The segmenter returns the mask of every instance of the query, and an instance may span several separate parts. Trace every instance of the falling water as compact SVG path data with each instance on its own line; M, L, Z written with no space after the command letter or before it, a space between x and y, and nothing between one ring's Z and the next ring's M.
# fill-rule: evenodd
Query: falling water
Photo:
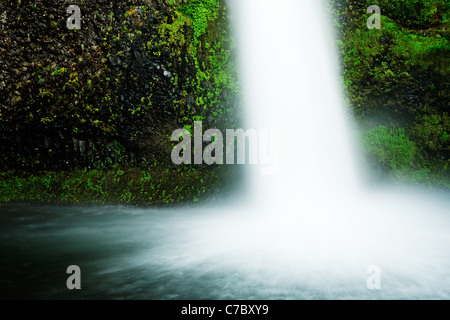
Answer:
M247 122L250 128L279 129L279 171L274 175L262 176L254 169L251 201L248 207L234 209L236 216L225 215L219 227L211 226L203 237L209 241L206 246L217 254L223 250L227 252L225 260L251 272L252 276L266 274L276 275L281 289L288 283L309 288L320 295L331 297L407 297L450 297L450 226L449 203L436 196L425 196L413 190L386 189L382 191L366 190L363 186L364 171L360 162L348 111L344 106L338 79L337 61L330 19L325 13L323 2L315 0L247 0L235 2L234 10L243 76ZM382 271L386 280L383 293L377 295L366 287L367 271L373 264ZM210 221L218 223L220 214ZM313 294L308 290L307 298Z
M266 0L239 1L237 25L244 82L245 103L249 127L279 130L279 169L276 175L262 177L257 175L254 182L256 199L263 202L266 207L269 202L278 207L282 202L284 206L299 208L298 202L320 203L327 199L344 200L358 188L358 180L361 175L357 170L348 117L343 107L338 81L334 45L334 41L322 5L322 1L312 1L284 0L275 2Z

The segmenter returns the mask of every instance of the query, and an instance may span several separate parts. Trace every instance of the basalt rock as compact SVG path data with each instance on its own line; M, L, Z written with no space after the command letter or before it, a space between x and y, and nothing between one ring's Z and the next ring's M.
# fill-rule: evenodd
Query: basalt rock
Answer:
M227 120L220 108L233 99L232 91L216 87L213 75L195 83L200 66L204 66L203 72L211 75L210 56L199 49L197 55L193 54L193 48L203 46L206 40L226 48L220 28L226 28L226 8L224 2L220 2L220 11L214 24L210 21L205 35L197 40L194 36L194 26L191 18L177 10L184 5L184 1L124 1L102 0L90 1L70 0L34 1L0 0L0 170L20 169L31 170L68 170L75 167L89 167L120 162L131 167L149 161L170 159L169 133L195 116L215 114L224 115L211 118L212 122L221 123ZM69 30L66 23L68 16L65 9L70 5L78 5L81 10L81 30ZM200 88L216 88L218 93L213 97ZM208 103L213 100L217 106L207 111ZM198 103L200 97L202 101L204 105Z

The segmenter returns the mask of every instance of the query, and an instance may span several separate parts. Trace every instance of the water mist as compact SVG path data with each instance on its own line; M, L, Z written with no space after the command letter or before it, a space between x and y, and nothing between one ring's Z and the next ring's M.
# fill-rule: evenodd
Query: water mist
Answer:
M363 177L367 176L360 159L348 110L344 106L338 79L337 57L331 25L322 2L313 0L281 0L276 2L265 0L233 1L233 19L237 32L247 124L250 128L278 129L280 133L279 148L279 172L270 176L261 176L257 170L251 175L252 187L247 206L233 208L227 207L222 215L213 211L210 223L193 236L202 242L201 249L221 258L221 265L246 271L249 278L264 283L266 277L272 279L275 291L290 298L317 297L340 298L391 298L450 297L450 228L449 203L434 195L423 196L416 191L403 189L365 190ZM383 287L379 292L369 291L366 280L374 266L381 271Z

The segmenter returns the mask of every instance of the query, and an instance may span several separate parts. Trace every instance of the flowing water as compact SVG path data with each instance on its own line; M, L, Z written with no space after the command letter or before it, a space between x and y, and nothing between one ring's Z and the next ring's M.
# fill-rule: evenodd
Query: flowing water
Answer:
M0 207L0 239L0 298L75 298L212 299L450 299L450 203L444 195L387 187L382 190L367 190L363 185L363 176L352 134L353 130L338 87L337 63L329 20L317 0L240 0L233 2L233 22L236 26L244 84L247 124L251 129L279 129L279 154L278 173L263 177L256 169L251 176L252 186L246 201L212 207L160 209L140 209L124 207L56 207L20 205ZM66 289L66 267L78 264L82 273L82 290L72 291ZM367 286L368 267L376 265L380 271L381 289L370 290Z

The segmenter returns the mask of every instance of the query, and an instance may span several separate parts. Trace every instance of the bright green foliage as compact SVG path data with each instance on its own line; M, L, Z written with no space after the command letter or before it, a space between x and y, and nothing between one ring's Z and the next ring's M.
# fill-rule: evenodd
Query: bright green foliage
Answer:
M450 27L449 22L450 0L331 0L331 5L340 36L338 43L342 59L342 82L348 105L352 107L356 120L360 122L364 130L369 130L364 139L366 150L385 169L398 176L399 170L403 170L402 178L444 186L450 185L450 142L448 137L450 130L448 111L450 96ZM366 23L369 16L366 11L370 5L378 5L381 10L381 29L368 29ZM395 150L405 152L404 156L392 150L393 138L403 140L405 149L398 146ZM404 128L410 135L403 137L402 132L389 130L385 127ZM414 157L413 166L410 161ZM409 144L412 149L407 151ZM370 139L374 139L370 145Z
M364 149L370 154L376 157L382 164L395 171L399 171L411 168L414 164L414 162L417 151L415 144L411 142L404 129L389 129L383 125L370 130L364 135L363 142Z
M374 101L379 100L380 95L395 91L399 94L390 98L385 96L385 104L394 105L403 103L402 99L406 98L404 90L411 86L415 87L419 85L410 74L420 68L444 75L450 73L450 54L443 54L450 51L450 41L444 37L427 37L411 33L401 28L388 17L383 16L382 30L369 30L363 25L359 28L348 30L345 35L346 41L338 41L344 53L344 87L347 92L351 103L355 108L358 115L364 116L377 106Z
M42 202L71 204L84 203L107 204L164 205L178 204L188 200L196 202L207 199L216 188L222 187L224 173L219 171L233 170L232 168L223 166L218 171L202 170L185 167L180 167L176 169L165 169L164 165L155 163L145 170L134 168L122 168L116 167L112 169L75 170L68 172L43 172L36 174L24 173L17 175L15 171L5 172L0 172L0 202L19 201L38 201Z
M375 0L370 2L371 4L375 4L381 7L384 13L396 20L401 21L402 25L411 28L421 28L433 25L440 24L443 14L447 13L450 9L450 2L447 0L442 1L430 0Z
M194 36L196 44L199 40L198 39L204 34L205 34L208 27L208 21L214 22L218 16L219 4L219 0L191 0L188 4L182 5L178 10L191 18L193 22Z
M19 90L22 95L17 97L11 111L6 115L0 112L0 117L9 115L11 124L15 121L24 127L30 124L36 125L36 132L51 131L50 137L66 138L68 147L75 145L73 155L67 157L77 160L66 164L61 160L65 155L65 145L61 143L58 148L52 146L53 140L49 139L50 147L32 149L37 151L31 154L28 150L14 155L14 162L9 160L10 154L4 153L0 158L9 163L0 171L0 201L38 201L80 203L109 203L164 204L199 201L219 190L223 190L225 181L232 176L236 177L234 169L224 167L176 166L169 160L173 144L170 140L170 133L177 128L191 129L193 121L200 120L209 128L235 127L238 120L239 88L232 52L235 45L229 33L226 2L222 0L168 0L164 1L149 1L120 8L101 9L101 14L89 14L96 20L82 31L89 41L83 41L65 29L48 36L54 41L56 36L63 37L60 41L73 56L73 61L68 58L50 64L41 58L28 67L30 90ZM61 161L65 166L53 165L53 161ZM158 163L149 168L147 161ZM26 163L22 168L15 163ZM58 151L57 156L49 157ZM86 147L82 152L81 145Z
M183 43L189 45L190 55L189 59L195 67L195 76L188 78L186 82L179 84L186 88L194 88L193 92L195 108L184 105L184 100L174 102L179 116L178 120L181 126L190 126L196 116L212 121L214 126L225 126L224 118L230 127L236 124L228 117L232 110L229 106L236 104L230 97L238 101L239 91L239 86L236 73L236 68L231 53L234 48L234 43L229 34L223 2L218 0L192 0L175 7L173 16L174 20L169 24L163 24L161 28L162 35L169 31L169 44ZM193 38L191 42L186 42L186 36L180 31L185 26L193 29ZM188 96L189 90L185 90Z
M414 133L417 139L421 144L425 148L432 152L443 152L450 153L450 140L449 136L450 130L450 118L447 113L440 115L438 114L424 115L417 118L417 123L414 127ZM447 163L448 163L450 159L447 159ZM444 158L441 160L445 160Z

